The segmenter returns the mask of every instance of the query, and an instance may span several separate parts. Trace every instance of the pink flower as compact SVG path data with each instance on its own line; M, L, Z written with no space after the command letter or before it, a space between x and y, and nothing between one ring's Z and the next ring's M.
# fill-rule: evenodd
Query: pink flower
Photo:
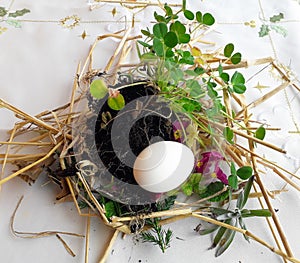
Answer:
M175 141L182 143L183 143L185 138L184 137L184 132L186 129L190 124L190 122L186 121L180 121L176 120L176 121L172 123L173 128L174 132L174 137Z
M222 170L219 166L219 163L224 160L225 160L223 156L218 152L214 151L210 151L212 152L208 152L202 153L202 158L197 164L195 169L197 173L201 173L206 178L208 174L210 177L208 181L212 182L216 178L218 179L225 184L228 184L228 181L227 176Z

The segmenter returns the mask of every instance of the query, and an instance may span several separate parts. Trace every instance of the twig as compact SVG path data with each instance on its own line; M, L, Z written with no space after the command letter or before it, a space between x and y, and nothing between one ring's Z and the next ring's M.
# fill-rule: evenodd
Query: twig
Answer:
M110 253L114 243L119 233L119 230L116 229L113 234L109 243L103 255L99 261L99 263L105 263Z
M68 245L59 234L56 234L56 236L60 242L61 242L68 253L73 257L77 256L76 255Z
M48 152L45 156L38 160L17 171L14 173L4 178L0 181L0 186L8 181L21 174L35 166L40 163L49 158L63 143L63 141L60 142Z

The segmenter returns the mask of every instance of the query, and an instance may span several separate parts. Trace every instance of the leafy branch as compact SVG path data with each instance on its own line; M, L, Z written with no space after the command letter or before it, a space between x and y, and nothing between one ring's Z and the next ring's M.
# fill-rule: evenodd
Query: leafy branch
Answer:
M157 218L153 218L155 219L151 219L147 220L147 225L153 228L149 231L143 232L140 235L144 243L145 242L149 242L155 245L158 245L162 252L164 253L166 249L170 247L171 238L173 234L173 233L170 229L164 230L163 230L161 225L159 225L159 219Z

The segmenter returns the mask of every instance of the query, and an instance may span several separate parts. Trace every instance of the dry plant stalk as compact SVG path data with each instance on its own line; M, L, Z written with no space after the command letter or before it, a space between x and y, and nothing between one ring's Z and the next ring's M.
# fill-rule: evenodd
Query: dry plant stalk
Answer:
M52 111L46 111L35 116L28 115L16 107L0 99L0 105L16 114L21 121L15 125L7 142L0 143L6 146L6 152L0 155L0 161L3 165L1 175L0 186L27 171L39 165L47 159L51 158L54 152L61 151L60 162L63 170L67 150L73 145L70 124L78 118L78 113L74 112L74 107L82 98L82 94L75 96L80 81L89 81L95 72L100 72L92 68L92 56L95 48L103 39L110 38L121 39L118 47L106 65L105 70L115 70L124 66L122 62L130 50L125 51L130 41L134 42L141 36L130 36L130 27L128 30L100 36L96 40L92 46L82 68L79 63L77 70L77 76L74 80L73 88L70 102ZM284 175L280 170L298 179L299 177L276 164L255 153L253 143L259 143L278 152L285 153L283 149L254 137L251 133L244 132L234 126L233 118L228 118L228 123L232 128L234 134L247 139L249 144L249 149L237 144L235 148L227 145L225 151L238 165L244 165L246 160L250 160L255 173L256 193L251 193L250 197L258 198L263 208L262 198L272 213L272 218L276 228L268 221L269 226L278 248L273 247L249 231L238 228L213 219L203 215L198 210L193 210L193 206L206 201L211 197L199 201L195 203L177 204L179 207L167 211L157 212L139 216L145 218L162 218L159 224L166 224L189 217L194 217L241 233L253 239L288 261L298 263L300 261L294 258L286 237L270 201L269 193L262 181L259 174L258 163L262 164L271 169L281 178L299 191L300 186ZM107 225L116 229L108 245L104 254L99 262L105 262L116 239L119 232L131 233L127 223L136 217L132 216L126 217L113 217L109 220L106 216L104 207L99 203L92 193L90 187L82 175L78 173L77 175L91 201L94 214L82 213L77 201L78 192L71 178L66 178L66 184L79 214L87 217L87 224L85 250L85 262L88 262L89 233L91 216L97 216ZM240 96L232 96L242 109L234 120L236 121L243 115L248 131L257 127L252 126L248 112L249 109L257 106L288 86L291 86L299 90L298 86L293 82L271 58L264 58L252 62L244 61L237 65L228 65L223 67L230 69L245 67L262 64L272 64L285 81L285 82L258 100L246 105ZM22 232L14 230L14 222L17 210L22 200L21 198L11 218L11 230L17 236L25 238L35 238L55 235L63 244L71 255L75 254L61 238L60 235L71 235L79 237L84 237L78 234L55 231L48 231L37 233ZM5 164L20 160L28 161L29 165L3 178ZM31 131L43 133L26 142L14 141L19 135ZM26 155L16 153L20 150L28 147L37 147L44 150L44 154ZM224 96L227 112L231 112L231 103L228 96ZM210 123L218 129L222 129L226 126L218 123ZM121 2L132 5L132 1L98 1L102 2ZM15 152L11 153L11 146L18 146ZM284 250L276 235L279 234ZM213 63L220 61L218 57ZM145 2L134 2L143 4ZM279 194L280 190L274 193ZM257 190L257 185L261 190ZM213 70L213 66L209 67Z

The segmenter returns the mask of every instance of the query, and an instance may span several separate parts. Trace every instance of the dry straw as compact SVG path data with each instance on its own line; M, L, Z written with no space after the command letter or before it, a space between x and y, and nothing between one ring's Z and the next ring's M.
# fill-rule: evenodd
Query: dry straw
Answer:
M130 36L131 29L130 26L127 30L105 35L99 36L91 48L82 68L79 63L74 81L70 102L54 110L46 111L34 116L28 114L1 99L0 106L14 113L20 120L9 133L10 136L8 140L0 143L5 150L0 156L2 167L0 186L18 176L25 175L30 176L40 169L42 165L50 165L53 161L54 152L60 152L60 163L63 170L65 167L65 161L68 157L66 153L72 147L76 140L72 135L71 130L72 122L77 120L80 116L73 110L84 96L84 91L78 89L81 82L88 83L101 70L93 69L92 60L95 47L105 39L120 39L119 44L105 67L105 72L114 72L128 65L122 63L132 48L140 36ZM166 224L189 217L192 217L239 232L258 242L283 258L284 261L299 262L293 255L290 245L278 217L275 212L270 199L283 192L279 190L269 191L261 179L262 175L259 169L259 164L271 170L285 182L295 189L300 191L299 177L277 164L255 152L254 143L258 143L275 151L286 153L280 147L254 137L250 131L257 128L257 123L251 120L250 109L256 107L287 87L291 87L300 92L300 89L284 72L281 66L271 58L264 58L253 61L243 61L237 65L227 64L224 68L232 69L249 67L259 65L272 65L273 69L282 77L283 83L252 103L246 104L241 96L237 95L232 97L241 108L235 119L229 116L227 122L231 127L236 136L242 137L248 141L248 146L238 144L225 146L224 152L238 165L252 165L255 175L254 192L249 195L253 198L257 198L262 208L267 207L272 213L272 219L266 219L269 226L277 247L272 246L250 231L241 229L218 221L205 215L204 211L194 210L198 203L204 202L211 197L191 203L175 203L175 207L167 211L157 212L138 216L144 218L162 218L159 224ZM83 176L78 172L78 177L91 201L86 201L91 205L87 213L82 212L77 202L77 197L80 193L76 186L76 182L71 177L63 180L64 192L61 198L68 200L73 200L80 216L85 216L87 220L85 243L85 262L89 262L90 217L98 217L106 225L112 228L114 232L99 262L105 262L119 233L130 234L129 222L136 217L132 216L124 217L114 217L109 220L106 216L104 207L97 200L92 193L89 185ZM60 240L70 255L74 256L75 254L62 238L61 235L71 235L83 237L77 234L53 231L47 231L39 233L28 233L15 230L14 223L16 212L22 200L21 198L12 216L11 225L12 232L19 237L28 238L36 238L54 235ZM7 163L22 164L22 168L4 177ZM212 72L219 61L224 58L215 57L207 67ZM38 149L39 153L35 154L20 154L19 151L29 149ZM25 133L32 134L32 139L21 142L19 136ZM231 103L228 94L224 94L226 108L231 109ZM217 129L221 130L226 126L219 123L209 123ZM235 123L243 121L247 129L242 131ZM133 4L133 1L126 1L126 4ZM269 127L269 129L278 130L278 128ZM104 1L108 2L120 2L118 1ZM137 1L136 4L144 4Z

